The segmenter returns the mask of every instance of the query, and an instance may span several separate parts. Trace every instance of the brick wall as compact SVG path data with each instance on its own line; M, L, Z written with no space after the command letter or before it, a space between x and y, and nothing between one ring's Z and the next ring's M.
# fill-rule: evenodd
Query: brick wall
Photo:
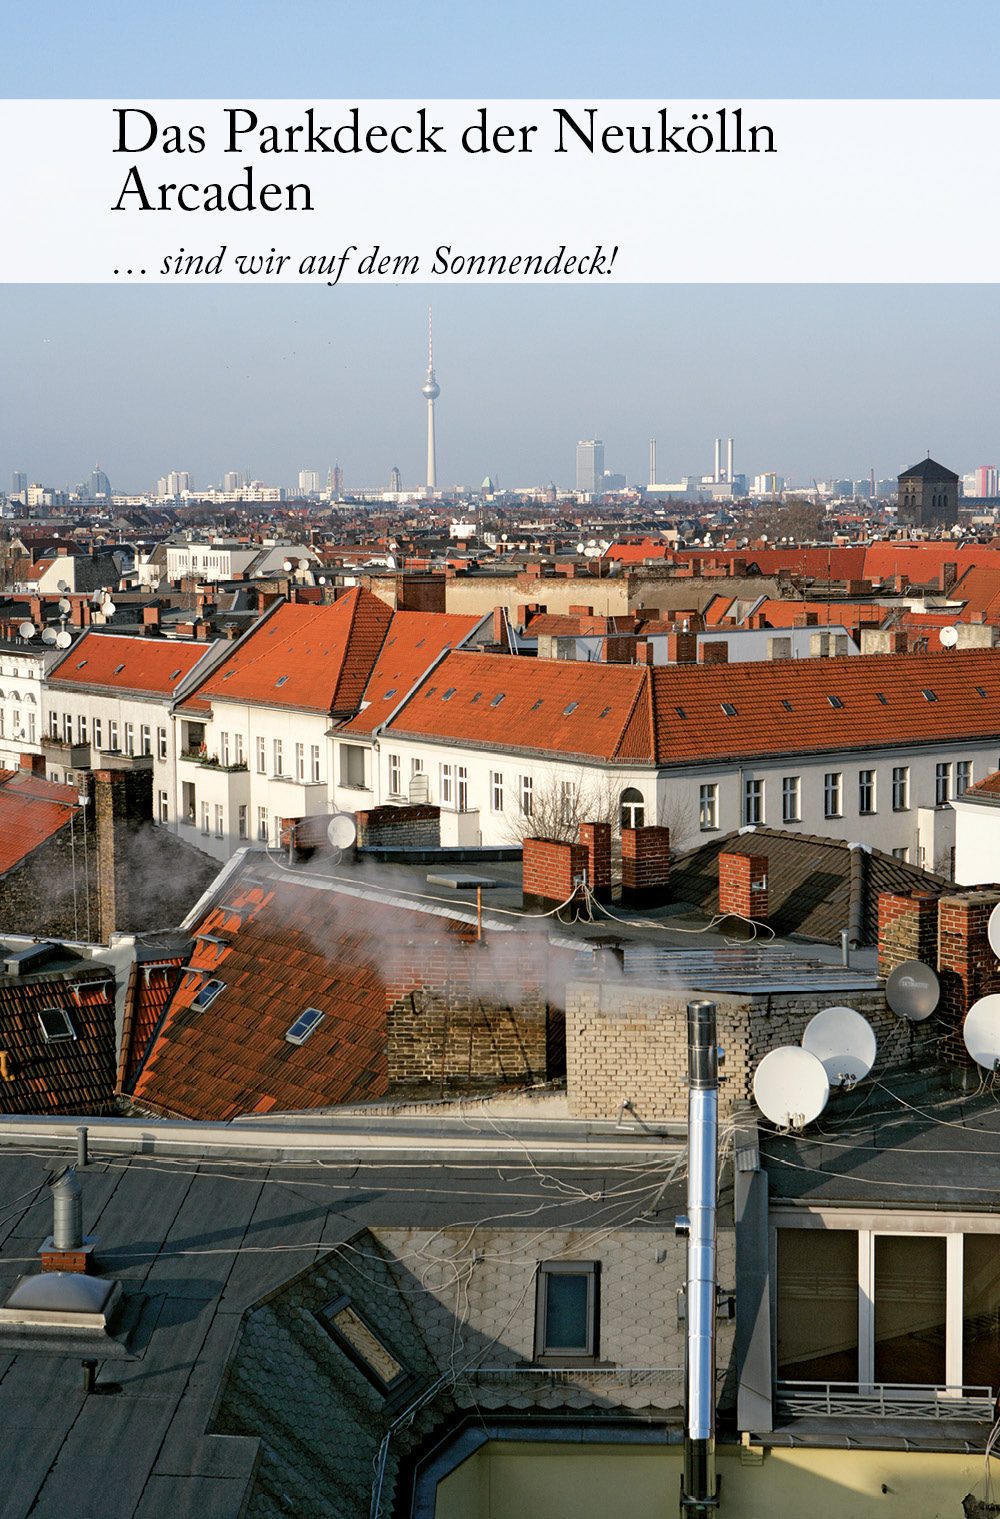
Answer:
M440 808L427 804L414 804L402 806L382 806L355 814L358 832L357 847L440 848Z
M622 828L621 832L622 850L622 886L621 901L623 906L643 907L660 905L667 900L669 883L670 859L670 833L667 827L649 826L635 829Z
M611 853L612 829L609 823L588 822L580 824L580 843L587 851L587 878L589 887L599 902L610 902L612 886L612 860Z
M669 992L662 984L645 986L619 981L595 981L569 981L566 990L567 1085L570 1114L579 1118L616 1118L624 1099L631 1101L636 1117L647 1122L685 1121L688 1110L686 1003L696 992ZM730 1113L735 1102L752 1097L752 1075L762 1056L775 1047L799 1043L806 1024L818 1012L836 1000L834 993L760 995L710 994L718 1009L718 1037L725 1054L719 1110ZM851 1005L873 1024L881 1055L900 1046L901 1033L911 1054L932 1050L935 1037L921 1026L905 1025L887 1008L882 991L851 994Z
M541 906L546 908L569 901L577 887L578 880L588 873L588 848L585 843L571 844L548 839L526 838L523 842L522 869L522 886L524 907Z
M878 928L879 974L885 978L900 964L914 959L932 967L937 966L938 930L938 898L934 893L917 891L909 894L880 892L878 900Z
M762 922L768 919L768 888L767 883L768 861L767 856L736 853L720 853L718 857L719 881L719 909L721 913L728 913Z
M937 967L942 991L936 1016L950 1026L950 1032L941 1045L942 1055L952 1063L968 1066L971 1062L961 1033L965 1015L973 1003L983 996L1000 992L1000 963L987 942L987 929L990 916L1000 899L1000 889L985 889L981 891L943 895L938 901L938 944Z

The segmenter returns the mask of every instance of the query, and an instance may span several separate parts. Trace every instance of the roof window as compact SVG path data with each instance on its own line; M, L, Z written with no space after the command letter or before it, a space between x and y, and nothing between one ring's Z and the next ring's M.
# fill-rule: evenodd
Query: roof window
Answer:
M505 693L498 693L492 700L490 704L494 708L499 706L504 699Z
M477 702L480 698L482 694L479 690L471 698L471 703Z
M832 708L838 709L842 709L844 704L838 696L834 695L828 695L827 699Z
M937 702L938 699L936 693L932 690L928 688L922 688L922 694L928 702Z
M302 1046L326 1015L320 1010L309 1006L295 1021L287 1031L285 1037L286 1041L293 1045Z
M447 689L442 696L442 701L448 701L455 693L456 688L452 687Z
M782 699L781 704L784 709L789 712L793 711L793 707L791 702L787 699Z
M288 677L286 676L281 676L276 682L276 686L279 687L283 685L287 681Z
M987 698L987 693L985 689L980 686L976 686L975 689L979 696L983 698Z
M123 662L115 667L113 673L116 675L122 672L125 667Z
M611 709L610 706L606 706L599 715L600 718L603 718L610 714Z
M180 669L176 669L172 674L170 678L174 680L180 677L181 673L182 673Z
M425 693L425 699L429 699L436 691L436 686L431 686Z
M40 1027L46 1043L78 1038L67 1011L61 1007L48 1007L40 1010L38 1016Z
M391 688L384 693L384 699L388 699L395 695L398 688Z
M737 715L737 710L736 706L728 702L722 702L720 705L724 714L729 717Z
M568 716L574 712L579 704L575 701L568 704L564 709L563 715Z
M220 980L209 980L192 1000L191 1006L193 1010L203 1010L211 1004L225 988L226 984Z
M543 703L543 699L538 699L533 705L531 709L532 711L536 711L542 707Z
M87 659L82 659L76 666L77 669L81 669L88 663Z
M407 1377L408 1373L345 1295L320 1310L315 1317L359 1370L383 1396Z

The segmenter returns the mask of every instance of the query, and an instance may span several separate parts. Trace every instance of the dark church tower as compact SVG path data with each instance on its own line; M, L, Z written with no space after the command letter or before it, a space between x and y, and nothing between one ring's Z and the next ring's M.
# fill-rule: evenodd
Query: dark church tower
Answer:
M928 457L898 476L898 523L921 528L950 526L958 521L958 475Z

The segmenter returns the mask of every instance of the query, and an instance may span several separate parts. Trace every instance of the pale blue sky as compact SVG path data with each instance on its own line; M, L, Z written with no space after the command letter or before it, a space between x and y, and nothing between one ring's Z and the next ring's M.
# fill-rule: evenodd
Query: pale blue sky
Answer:
M550 479L569 484L576 438L602 435L608 466L644 480L649 436L657 435L661 478L708 469L714 435L734 435L738 470L892 475L927 450L960 471L1000 457L994 371L1000 336L998 287L585 287L571 290L453 287L434 291L441 479L475 485L488 470L508 486ZM0 32L6 94L23 97L164 98L579 97L971 97L992 95L1000 20L998 0L962 0L949 6L924 0L706 0L692 5L559 3L345 3L184 0L168 5L37 1L6 8ZM74 484L98 458L119 489L149 488L166 469L191 469L200 485L244 467L279 484L340 459L350 483L384 484L394 463L415 484L422 466L426 288L193 289L28 286L0 293L5 358L0 374L0 485L15 468L54 485ZM827 235L859 236L848 206L831 206ZM974 207L956 205L945 211L974 228ZM49 234L73 236L55 220Z

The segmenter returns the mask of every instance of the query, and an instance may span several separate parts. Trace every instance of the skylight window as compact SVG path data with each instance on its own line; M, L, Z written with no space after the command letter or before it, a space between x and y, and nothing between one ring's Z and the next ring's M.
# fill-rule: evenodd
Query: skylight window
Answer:
M171 680L175 680L180 677L181 673L182 673L180 669L178 669L173 672L172 671ZM235 673L231 671L230 673Z
M455 693L456 688L452 687L447 689L442 696L442 701L448 701Z
M532 711L536 711L542 707L543 703L543 699L539 699L539 700L535 702L531 709Z
M40 1010L38 1016L40 1027L46 1043L56 1042L64 1040L76 1039L77 1035L68 1013L63 1007L49 1007Z
M723 712L726 716L733 716L737 715L737 710L736 706L728 702L723 702L720 704Z
M321 1324L363 1375L384 1395L408 1377L408 1373L345 1295L319 1311L316 1316Z
M425 693L425 699L429 699L436 691L436 686L431 686Z
M325 1017L325 1013L318 1009L309 1007L299 1016L287 1031L285 1037L286 1041L297 1046L302 1045Z
M793 707L791 702L787 699L782 699L781 705L785 710L789 712L793 711Z
M888 704L886 696L881 692L876 692L875 694L877 699L881 704L886 705Z
M76 666L77 669L81 669L88 663L87 659L82 659Z
M575 701L571 702L564 708L563 715L569 715L576 710L578 703Z
M384 693L384 699L388 699L395 695L398 688L391 688Z
M680 706L676 706L675 710L678 716L682 719L686 719L687 715L685 709Z
M201 989L191 1002L192 1009L200 1011L206 1009L218 996L227 984L219 980L209 980Z
M281 676L276 682L276 686L279 687L286 683L288 676Z
M938 699L936 693L932 690L928 688L922 688L922 694L928 702L937 702Z
M471 698L471 703L477 702L480 698L482 694L479 690Z
M975 689L981 698L986 698L987 696L986 690L980 686L976 686Z
M827 699L832 708L838 709L842 709L844 704L838 696L834 695L828 695Z
M499 706L504 699L505 693L498 693L492 700L490 704L494 708Z
M113 673L117 675L123 671L125 667L124 662L116 666Z

